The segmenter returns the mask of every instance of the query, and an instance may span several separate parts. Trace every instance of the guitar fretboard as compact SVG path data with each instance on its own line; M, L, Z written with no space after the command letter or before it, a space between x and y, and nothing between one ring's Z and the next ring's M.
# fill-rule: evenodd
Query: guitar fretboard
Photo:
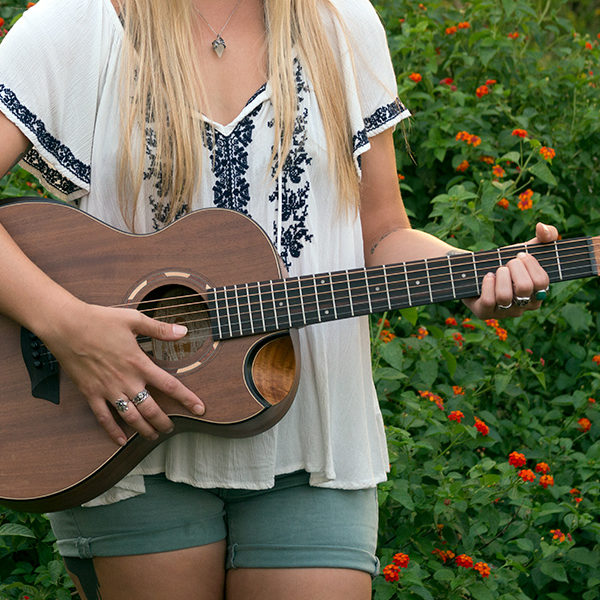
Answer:
M480 295L483 276L512 260L520 251L534 255L550 277L550 283L598 275L592 238L577 238L547 244L519 245L472 253L467 253L382 266L342 271L214 288L209 296L213 339L226 339L301 327L313 324L398 309L476 296Z

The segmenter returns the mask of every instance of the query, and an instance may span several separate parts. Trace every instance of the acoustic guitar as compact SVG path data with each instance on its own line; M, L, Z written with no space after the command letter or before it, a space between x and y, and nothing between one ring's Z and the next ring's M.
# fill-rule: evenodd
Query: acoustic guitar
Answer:
M22 198L0 205L0 222L32 261L70 292L88 303L137 309L154 318L187 325L189 333L176 343L137 338L142 349L159 365L201 395L207 410L201 418L183 409L181 405L155 389L148 390L176 425L173 434L189 430L234 437L255 435L276 424L290 408L300 377L297 328L339 319L479 295L483 276L524 251L535 255L553 282L597 275L600 238L580 238L539 245L521 245L397 264L286 278L276 252L263 230L247 217L226 209L205 209L191 213L156 234L136 235L119 231L73 207L50 201ZM155 443L144 439L132 430L126 430L128 441L124 447L116 445L99 425L81 394L70 379L62 374L57 362L39 338L9 319L0 315L0 503L19 510L52 511L79 505L107 490L132 469L148 452L170 436L163 435Z

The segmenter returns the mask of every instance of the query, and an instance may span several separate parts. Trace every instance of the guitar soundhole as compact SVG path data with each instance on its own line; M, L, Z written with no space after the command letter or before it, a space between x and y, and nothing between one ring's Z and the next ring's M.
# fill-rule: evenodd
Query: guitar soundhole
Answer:
M146 338L140 341L141 348L149 355L158 361L164 362L181 363L192 357L197 357L198 353L209 352L212 347L212 336L209 310L204 298L191 288L176 284L159 287L146 296L139 305L139 309L152 318L165 322L184 325L188 328L188 332L182 339L172 342Z

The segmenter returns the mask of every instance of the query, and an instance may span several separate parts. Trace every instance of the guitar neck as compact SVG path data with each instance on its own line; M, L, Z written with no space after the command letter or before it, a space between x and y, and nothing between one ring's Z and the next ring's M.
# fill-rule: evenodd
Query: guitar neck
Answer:
M520 252L532 253L547 272L551 283L598 275L598 265L600 261L600 236L563 240L547 244L524 244L489 250L380 266L214 288L209 298L212 320L213 339L226 339L282 330L374 313L471 297L480 296L483 277L514 258Z

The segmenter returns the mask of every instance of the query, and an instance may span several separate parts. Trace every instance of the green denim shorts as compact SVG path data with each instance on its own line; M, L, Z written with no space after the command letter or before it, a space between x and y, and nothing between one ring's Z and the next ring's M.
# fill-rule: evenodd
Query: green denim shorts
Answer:
M375 488L348 490L310 487L308 473L302 471L277 477L273 488L265 490L201 489L167 480L163 475L145 476L146 493L114 504L89 508L79 507L49 515L60 553L65 557L88 559L98 556L120 556L172 551L227 540L226 568L271 568L326 567L356 569L376 575L379 565L375 555L378 521L378 508Z

